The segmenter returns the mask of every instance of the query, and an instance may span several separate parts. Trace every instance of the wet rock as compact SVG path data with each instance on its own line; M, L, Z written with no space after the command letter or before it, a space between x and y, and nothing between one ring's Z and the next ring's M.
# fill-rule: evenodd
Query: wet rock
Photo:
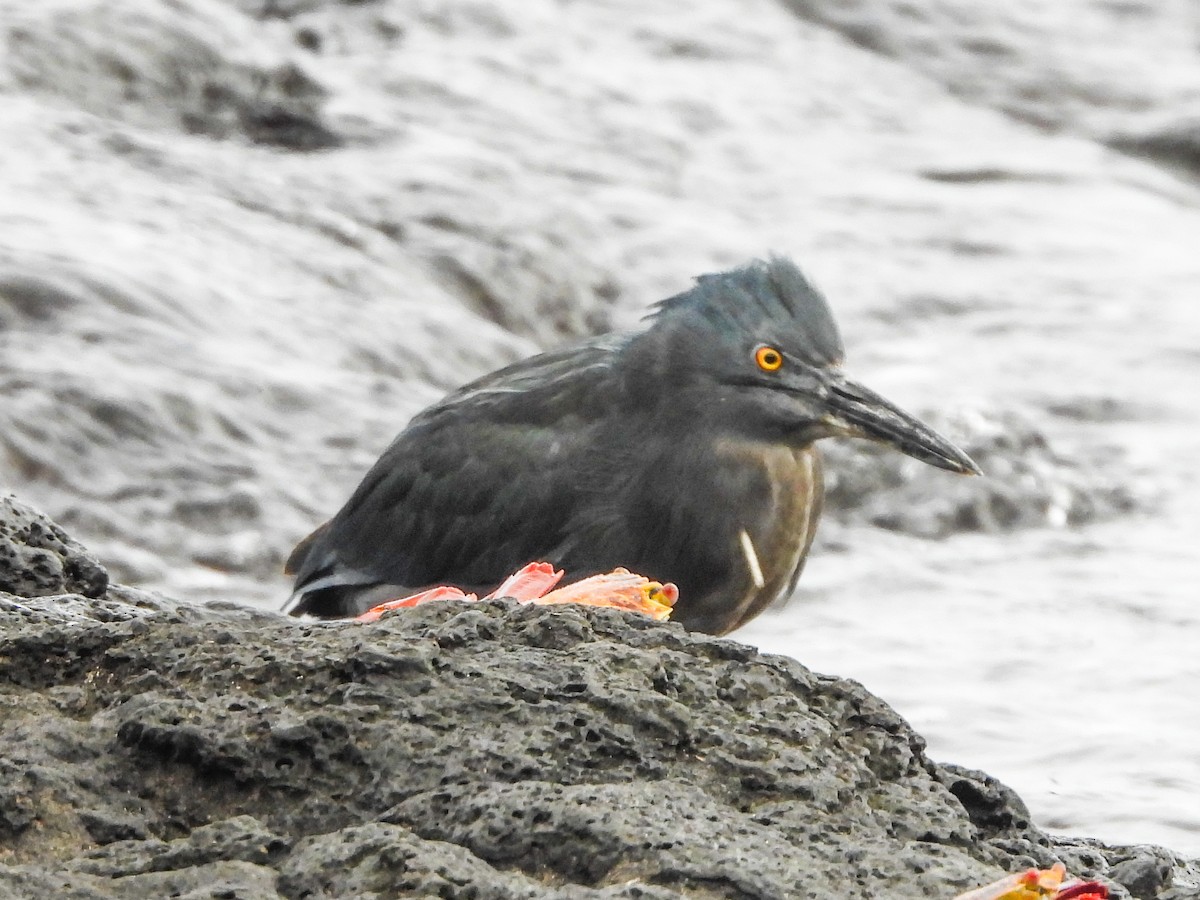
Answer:
M984 478L954 478L885 447L861 441L829 443L822 450L830 460L826 468L827 494L826 514L838 521L869 524L922 537L939 537L962 531L1002 532L1019 528L1077 526L1112 518L1150 505L1154 491L1133 473L1117 447L1078 446L1067 452L1055 445L1045 431L1020 413L972 413L955 416L934 411L923 417L962 447L984 469Z
M458 246L459 252L442 254L435 262L440 273L469 307L482 317L510 330L550 343L582 335L600 334L612 328L611 307L621 291L611 277L586 263L581 272L576 263L565 258L551 246L536 248L519 246L510 236L494 235L494 245L479 250L463 253L464 246L450 235L444 238L447 248Z
M185 837L166 842L152 839L106 841L95 838L100 847L81 856L73 864L73 868L83 873L115 878L155 871L172 871L219 862L241 861L259 865L272 865L284 856L291 847L288 840L268 830L253 816L238 816L197 828Z
M7 630L17 648L34 647L41 661L54 634L75 648L71 667L39 665L23 674L27 698L84 684L93 686L83 728L59 725L48 711L4 728L5 760L46 780L38 755L49 733L54 760L56 803L34 790L22 819L43 821L35 855L53 855L72 870L119 879L240 862L261 866L283 861L294 841L312 835L282 867L286 878L328 893L390 883L420 897L436 877L523 887L537 897L537 880L615 892L632 880L678 891L703 885L714 895L783 896L806 877L841 885L867 883L941 885L943 893L986 878L993 871L971 846L975 829L952 793L941 787L917 737L895 714L856 685L812 674L794 663L610 611L554 610L491 604L433 606L375 627L307 625L249 611L180 609L159 615L85 624L75 615ZM81 854L94 835L77 810L96 809L110 796L127 796L140 811L145 839L120 840ZM931 841L941 861L919 873L913 856L892 860L893 851ZM420 861L416 874L397 876L382 862L399 854ZM347 846L355 848L350 872L330 871L328 854L344 860ZM846 874L843 859L851 849L862 849L861 863ZM16 841L18 859L31 864L35 846Z
M18 268L0 271L0 332L16 327L27 328L50 327L79 303L80 299L75 286L65 283L61 277L50 277L34 272L23 271Z
M1110 877L1126 886L1134 898L1157 898L1172 876L1172 861L1168 855L1157 853L1150 848L1140 848L1137 852L1131 853L1127 857L1115 860L1109 871Z
M94 598L103 595L108 585L108 573L95 557L48 518L10 495L0 497L0 591L24 597L36 597L75 593Z
M96 114L123 118L141 124L156 124L214 138L244 137L253 142L306 151L337 147L342 140L322 116L327 91L294 61L274 59L247 37L248 29L224 5L206 0L188 0L167 10L130 2L39 5L0 33L0 42L7 46L12 73L22 88L57 96Z
M546 900L562 897L660 900L680 896L676 891L631 880L610 887L594 888L558 882L541 875L497 869L464 848L451 843L424 839L403 826L377 822L302 839L280 868L279 891L285 897L334 898L352 896L441 897L483 900Z
M1191 115L1173 116L1166 120L1148 124L1114 135L1107 140L1109 144L1119 150L1166 164L1193 177L1200 176L1200 112Z
M819 675L790 660L606 608L441 603L399 611L375 625L303 622L225 604L194 607L116 586L100 599L77 596L18 598L0 604L0 776L0 889L15 897L278 896L612 897L947 897L1013 869L1066 859L1077 874L1107 878L1118 896L1180 896L1185 863L1166 851L1059 842L1034 827L1020 798L989 775L929 761L922 740L894 711L855 682Z

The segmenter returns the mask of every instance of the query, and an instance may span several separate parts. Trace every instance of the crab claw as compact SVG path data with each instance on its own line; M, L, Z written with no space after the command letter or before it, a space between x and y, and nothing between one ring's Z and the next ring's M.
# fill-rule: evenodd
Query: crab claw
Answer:
M544 562L531 562L509 577L483 599L509 598L524 602L535 600L544 596L560 581L564 573L560 570L556 571L551 563Z
M450 600L473 601L478 599L475 594L464 593L461 589L450 586L439 586L407 597L394 599L378 605L357 616L354 621L366 623L375 622L385 613L394 609L414 607L428 602Z
M658 621L667 620L678 597L678 588L672 583L663 584L632 573L623 568L616 568L611 573L595 575L551 592L531 602L541 605L568 603L610 607L639 612Z
M552 590L565 574L548 562L533 562L517 571L482 599L509 598L524 603L547 605L573 603L596 606L604 606L639 612L659 621L667 620L678 597L678 588L672 583L661 584L620 567L607 574L595 575L557 590ZM374 607L357 617L355 621L367 623L376 621L389 610L413 607L429 602L446 600L475 601L479 599L476 595L451 586L440 586L409 596L388 601Z
M1109 889L1104 885L1095 881L1084 882L1080 881L1065 886L1054 896L1054 900L1106 900L1109 896Z
M1022 873L1011 875L985 886L959 895L955 900L1104 900L1110 895L1106 886L1094 881L1083 882L1075 880L1063 884L1067 871L1062 863L1055 863L1049 870L1030 869Z

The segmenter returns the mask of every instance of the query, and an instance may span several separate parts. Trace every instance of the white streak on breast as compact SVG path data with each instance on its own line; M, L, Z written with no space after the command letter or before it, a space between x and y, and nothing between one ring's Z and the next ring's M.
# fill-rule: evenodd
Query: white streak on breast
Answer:
M764 587L765 581L761 567L752 541L746 530L742 529L739 534L740 543L754 584L759 589Z
M804 482L811 488L814 474L812 449L807 449L800 454L804 470ZM807 535L810 527L810 520L813 504L810 497L810 502L803 504L803 518L797 533L803 538Z

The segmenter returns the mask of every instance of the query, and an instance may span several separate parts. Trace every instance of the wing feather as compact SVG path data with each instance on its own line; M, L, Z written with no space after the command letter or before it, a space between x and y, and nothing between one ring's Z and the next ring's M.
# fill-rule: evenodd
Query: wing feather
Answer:
M336 517L299 545L291 558L298 594L319 583L322 590L366 583L421 587L441 583L475 587L494 584L528 561L553 558L567 535L568 517L586 483L596 446L595 433L614 409L612 359L619 345L610 336L570 350L538 356L480 379L419 414L386 450ZM321 604L301 601L293 611L322 614ZM325 614L347 614L330 608Z

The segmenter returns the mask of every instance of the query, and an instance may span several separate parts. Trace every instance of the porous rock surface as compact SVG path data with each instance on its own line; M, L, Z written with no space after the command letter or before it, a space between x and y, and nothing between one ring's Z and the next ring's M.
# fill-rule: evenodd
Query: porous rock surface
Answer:
M1063 860L1072 871L1109 880L1117 897L1196 898L1195 868L1159 848L1107 848L1093 841L1052 839L1034 827L1017 796L985 774L933 763L907 722L855 682L813 673L792 660L609 609L519 606L504 602L432 604L388 615L379 624L308 623L224 603L197 608L117 585L100 597L0 598L0 897L141 898L516 897L943 898L1025 866Z
M108 586L108 573L95 557L46 516L10 495L0 497L0 592L32 597L71 593L78 593L88 597L100 597Z

